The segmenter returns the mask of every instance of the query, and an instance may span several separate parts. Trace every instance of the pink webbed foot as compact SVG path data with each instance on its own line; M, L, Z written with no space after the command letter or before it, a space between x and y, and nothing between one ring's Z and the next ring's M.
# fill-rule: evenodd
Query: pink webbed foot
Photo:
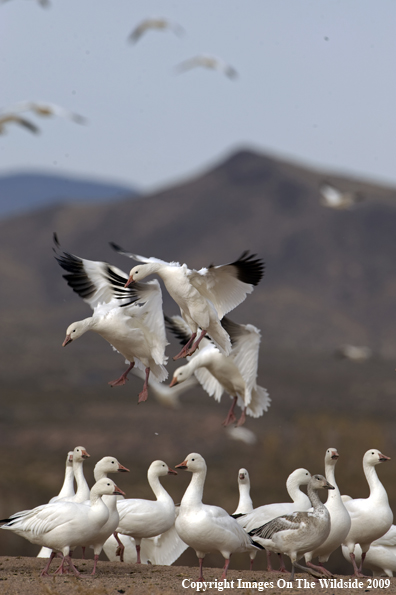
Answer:
M244 408L240 417L237 423L236 422L236 427L240 427L241 426L245 423L246 419L246 408Z
M144 384L143 389L139 395L138 404L147 400L148 396L148 381L150 372L150 368L149 367L145 369L146 375Z
M128 380L127 376L134 366L134 362L130 364L128 368L117 380L111 381L108 384L112 387L117 386L121 386L125 385L127 380Z
M234 412L235 406L237 401L237 397L235 397L231 407L225 419L222 423L223 426L225 427L232 423L236 421L236 418Z
M189 349L193 342L196 336L196 333L193 333L188 341L177 355L173 357L174 362L175 361L182 358L187 357L189 350Z

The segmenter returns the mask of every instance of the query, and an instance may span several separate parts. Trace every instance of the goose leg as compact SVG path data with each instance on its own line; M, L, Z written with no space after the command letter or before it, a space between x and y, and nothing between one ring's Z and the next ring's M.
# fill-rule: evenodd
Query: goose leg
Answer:
M279 558L280 562L279 572L283 573L287 573L287 569L286 569L282 553L278 553Z
M237 402L237 397L234 397L234 399L231 407L228 413L226 418L222 423L222 425L226 427L226 426L235 421L236 421L236 418L234 414L234 410Z
M65 560L68 562L70 568L74 574L76 576L80 576L80 573L74 565L73 564L70 555L66 555L68 556L65 556Z
M316 578L322 578L323 576L322 572L320 573L316 572L316 571L301 565L294 561L293 565L292 574L294 578L294 569L297 568L307 573ZM291 577L290 580L294 580Z
M97 563L99 558L99 556L100 555L96 554L94 556L94 565L93 570L91 574L94 575L96 572Z
M351 560L354 570L354 576L361 578L366 576L358 569L355 558L355 554L352 552L350 552L350 556ZM363 558L363 553L362 555L362 560Z
M316 570L317 570L330 578L334 577L333 576L333 574L329 571L319 562L319 564L317 565L312 564L312 562L308 561L307 563L306 561L307 566Z
M206 335L206 331L204 330L202 330L200 335L199 337L187 352L186 357L189 356L193 355L193 354L198 348L200 343L205 336Z
M198 580L201 581L203 581L203 558L199 558L199 569L200 571Z
M48 573L49 568L52 561L57 554L55 553L57 552L52 551L48 561L44 569L42 570L41 575L42 576L49 576Z
M143 389L141 393L139 393L139 397L138 402L139 403L146 401L148 397L148 380L150 372L150 368L148 366L145 371L146 375L144 384Z
M137 560L136 564L141 564L141 558L140 553L141 549L140 542L138 545L137 542L135 548L136 546Z
M230 562L230 558L226 559L225 560L225 564L224 566L222 575L220 580L225 580L228 568Z
M118 546L116 550L116 556L120 556L120 561L123 562L124 562L124 553L125 547L119 538L117 532L114 532L113 535L116 540L118 544Z
M173 358L174 361L181 358L186 357L187 353L189 349L196 337L196 333L193 333L188 341L184 346L180 352L175 356Z
M246 406L242 411L242 413L236 425L236 427L242 426L245 422L246 420Z
M131 362L129 366L125 372L116 380L114 381L110 381L108 384L112 387L125 385L129 372L131 371L135 364L135 362Z

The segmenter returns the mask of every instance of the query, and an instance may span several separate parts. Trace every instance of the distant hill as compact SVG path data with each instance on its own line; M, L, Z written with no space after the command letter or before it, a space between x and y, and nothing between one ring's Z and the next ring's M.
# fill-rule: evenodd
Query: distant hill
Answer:
M45 173L21 172L7 175L0 175L0 217L13 215L58 203L67 202L98 202L118 200L127 196L138 196L137 189L111 183L102 182L82 177L56 175Z

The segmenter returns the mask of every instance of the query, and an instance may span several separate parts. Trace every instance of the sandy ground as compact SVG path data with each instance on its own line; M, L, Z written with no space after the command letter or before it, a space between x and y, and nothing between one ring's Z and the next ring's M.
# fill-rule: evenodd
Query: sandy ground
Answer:
M198 568L183 566L156 566L144 565L140 566L100 561L96 577L90 576L93 560L77 560L76 565L81 573L81 577L77 577L65 575L61 576L39 577L43 564L43 559L19 557L0 557L0 595L7 595L154 595L176 593L197 593ZM230 570L227 579L227 588L221 590L215 586L205 588L207 593L237 593L241 595L250 595L261 592L277 595L312 593L327 595L335 595L355 593L381 593L389 595L396 595L396 577L391 579L376 579L384 581L377 584L377 588L373 588L373 578L359 579L360 583L358 587L350 586L347 581L354 580L346 576L337 576L334 583L326 587L314 582L312 578L304 574L298 574L293 584L287 582L289 576L276 573L270 574L262 571ZM205 581L218 581L218 587L224 586L220 583L221 569L208 567L205 571ZM340 581L344 581L343 588L339 586ZM252 584L241 586L248 581Z

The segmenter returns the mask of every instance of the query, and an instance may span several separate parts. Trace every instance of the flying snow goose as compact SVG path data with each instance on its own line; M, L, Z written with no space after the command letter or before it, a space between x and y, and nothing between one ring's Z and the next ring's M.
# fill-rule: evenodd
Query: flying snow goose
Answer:
M13 113L18 113L30 111L41 117L50 117L54 116L69 119L79 124L86 124L86 119L82 116L53 103L38 101L25 101L16 104L9 109Z
M340 210L351 209L359 202L363 200L362 196L359 192L353 191L343 191L337 188L333 185L324 181L320 186L321 204L326 207Z
M288 555L292 563L292 572L290 580L294 579L295 567L318 577L315 571L298 564L298 560L308 551L314 550L328 537L330 530L330 515L326 507L321 501L317 493L318 489L335 489L323 476L318 474L311 477L307 486L308 496L313 507L313 511L300 511L287 515L282 515L255 529L249 531L249 535L253 537L258 541L268 550Z
M238 74L235 68L229 64L228 64L219 58L213 56L207 55L198 55L184 61L175 67L178 73L182 73L197 67L200 67L212 70L215 70L222 73L231 79L237 78Z
M93 310L93 316L74 323L68 327L63 345L66 346L89 330L96 332L111 344L113 348L125 357L129 365L126 371L116 380L109 383L112 387L125 384L129 372L135 365L145 372L145 380L143 389L139 395L139 402L145 401L148 396L148 379L151 372L160 383L167 378L165 348L167 344L162 308L162 294L158 281L154 280L147 283L136 283L132 288L124 289L128 276L117 268L106 263L87 260L68 253L59 251L59 243L54 235L56 259L62 268L69 272L64 277L69 285Z
M223 508L203 504L202 499L207 467L204 459L199 453L190 453L181 464L176 465L176 469L184 469L192 473L192 478L181 501L179 514L175 521L176 530L183 541L195 550L198 558L200 571L199 580L203 580L203 559L207 553L217 551L221 553L225 559L221 580L225 580L231 554L237 552L249 552L255 549L262 549L260 545L257 545L229 514Z
M150 376L148 382L150 393L154 396L158 403L167 408L176 409L180 408L181 404L179 398L182 394L199 385L198 381L194 375L187 381L175 387L170 388L167 384L158 382L154 377ZM141 370L135 367L132 372L137 377L144 379L145 375Z
M182 317L191 329L192 334L189 341L183 349L174 359L192 355L205 335L208 334L223 354L229 355L231 348L231 342L229 336L220 323L222 317L246 299L247 294L252 292L263 276L264 264L260 259L256 259L248 252L244 252L239 259L229 264L217 266L211 265L198 271L176 262L169 263L153 257L149 258L126 252L115 244L111 243L113 248L124 255L142 263L132 268L126 286L138 281L151 274L158 274L162 279L168 292L180 308ZM201 331L200 337L195 341L199 327Z
M154 537L167 531L175 524L175 506L172 498L161 484L159 478L169 474L177 475L177 472L167 466L167 464L160 460L156 460L150 466L147 474L148 482L157 500L132 499L118 500L117 505L119 516L119 522L116 532L133 537L135 541L137 556L137 563L141 564L140 552L142 539ZM121 542L119 551L120 559L123 562L123 545Z
M36 134L39 132L39 128L34 124L25 118L13 113L0 113L0 134L4 134L7 125L11 123L15 123L27 129L31 132Z
M350 559L353 565L354 571L354 576L361 577L361 569L364 562L365 556L370 547L370 544L384 535L391 527L393 520L393 514L389 504L387 493L379 479L375 469L375 466L391 459L376 449L370 449L363 455L363 470L370 489L370 494L368 498L350 499L344 502L346 508L351 518L351 527L344 541L344 545L348 548ZM357 543L360 545L362 552L362 562L360 568L357 567L354 551Z
M331 529L329 534L325 541L316 549L305 554L306 565L332 576L324 567L322 563L327 562L332 552L336 550L343 542L349 532L351 525L351 520L348 512L341 498L340 492L335 480L335 466L339 457L337 449L333 448L328 448L325 454L325 475L327 480L334 486L334 490L328 492L328 497L325 505L330 514L331 524ZM313 565L312 561L317 556L319 560L319 566Z
M388 532L378 539L371 543L370 548L366 554L364 561L364 565L371 569L374 577L384 576L393 577L393 572L396 571L396 525L392 525ZM356 545L354 552L355 554L355 560L358 565L361 561L362 552L359 545ZM341 549L346 560L350 561L349 550L344 544Z
M267 504L256 508L250 513L236 517L240 525L248 532L270 521L279 516L287 514L291 514L296 511L307 511L311 506L311 502L308 496L300 490L300 486L308 484L311 478L311 474L305 468L298 468L289 475L286 482L286 489L293 502L277 503ZM271 561L271 551L267 550L267 571L273 572ZM286 571L283 560L282 555L280 553L281 564L280 571L284 572Z
M245 421L246 413L253 417L258 417L268 410L271 400L266 389L256 384L260 338L260 331L254 326L249 324L245 325L235 323L224 317L221 323L230 336L232 346L232 350L229 356L223 355L208 339L203 338L197 352L191 357L186 365L180 367L174 372L171 387L187 380L194 374L206 392L220 402L224 390L234 399L223 425L236 421L234 410L237 404L243 410L237 425L242 425ZM184 344L188 344L191 334L188 326L181 317L175 316L171 318L165 316L167 326Z
M164 18L147 18L134 28L128 38L132 43L136 43L147 31L152 30L164 31L169 30L173 31L177 35L181 36L184 32L183 28L178 24L170 21Z
M73 564L69 552L76 547L91 544L94 548L94 566L91 574L95 574L97 563L102 546L100 530L109 518L109 512L101 497L105 495L125 495L112 480L104 478L95 483L90 493L90 505L80 502L63 501L59 500L39 507L20 517L14 515L0 528L12 531L34 543L47 547L53 550L48 562L40 576L46 576L50 565L57 552L60 552L72 571L76 576L80 574ZM64 569L62 564L58 569Z

